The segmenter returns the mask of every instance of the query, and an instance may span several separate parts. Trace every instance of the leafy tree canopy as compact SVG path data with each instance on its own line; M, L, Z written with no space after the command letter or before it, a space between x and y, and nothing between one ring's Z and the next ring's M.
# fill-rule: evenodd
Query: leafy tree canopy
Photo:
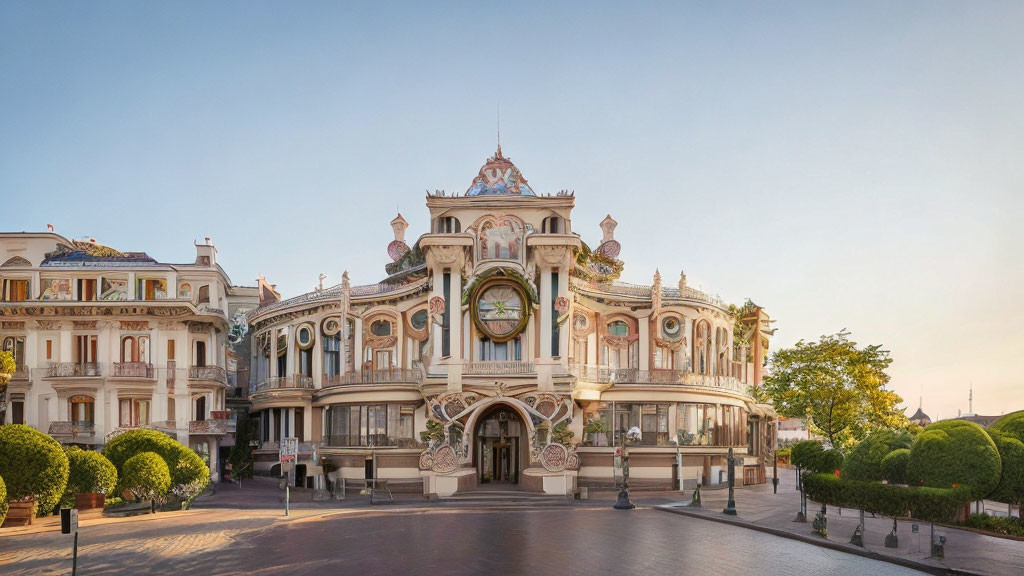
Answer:
M817 342L800 341L792 348L778 350L771 356L770 373L765 379L765 391L779 413L787 417L805 419L834 446L844 446L864 438L874 431L906 428L907 420L899 406L903 400L899 395L884 388L891 378L884 372L892 361L887 350L876 344L859 348L845 330L833 335L822 336Z

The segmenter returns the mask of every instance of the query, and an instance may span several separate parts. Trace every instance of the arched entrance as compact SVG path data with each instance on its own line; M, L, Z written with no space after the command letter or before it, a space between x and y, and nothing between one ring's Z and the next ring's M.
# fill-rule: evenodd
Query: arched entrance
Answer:
M522 451L525 445L526 427L517 410L506 404L497 404L487 410L478 421L474 433L478 485L499 487L516 485L519 481L519 474L521 469Z

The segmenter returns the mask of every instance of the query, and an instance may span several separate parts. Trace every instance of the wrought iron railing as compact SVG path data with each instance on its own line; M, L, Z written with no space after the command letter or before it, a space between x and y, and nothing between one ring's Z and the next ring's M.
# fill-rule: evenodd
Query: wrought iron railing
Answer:
M226 434L230 432L229 427L230 420L218 419L208 419L204 420L195 420L189 422L189 434Z
M533 374L535 371L534 364L530 362L518 361L480 361L478 362L468 362L465 364L464 373L471 375L504 375Z
M720 375L704 375L678 370L642 370L630 368L620 369L595 366L570 365L570 370L578 379L591 382L625 386L638 385L688 386L725 389L746 394L748 390L748 386L733 376Z
M226 370L222 367L218 366L190 366L188 372L188 379L193 380L211 380L226 384L227 380Z
M75 438L81 436L95 436L95 423L88 421L54 421L49 424L48 434L52 436L68 437Z
M285 389L312 389L314 386L313 378L309 376L299 375L294 376L266 378L252 387L250 394L268 390Z
M337 375L323 374L322 385L325 388L339 386L367 384L406 383L419 383L422 379L422 370L395 369L393 370L367 370Z
M50 362L47 367L47 377L65 377L100 376L101 372L100 363L92 362L83 363L75 362Z
M124 362L120 363L112 363L110 377L124 377L145 378L150 379L154 377L154 372L152 364L140 362Z

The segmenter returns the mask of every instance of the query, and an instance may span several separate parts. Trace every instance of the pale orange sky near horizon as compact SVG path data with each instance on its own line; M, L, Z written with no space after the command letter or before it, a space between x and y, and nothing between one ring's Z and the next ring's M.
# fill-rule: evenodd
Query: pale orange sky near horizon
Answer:
M923 395L923 408L934 420L965 411L972 381L975 413L996 414L1024 408L1024 150L1024 3L902 3L640 4L518 5L498 12L487 4L354 6L308 1L301 10L270 3L77 4L8 2L0 6L0 190L6 203L0 231L43 230L48 222L69 238L91 235L118 249L144 251L165 262L191 259L191 240L212 236L233 282L250 285L262 273L290 297L312 289L322 271L335 284L346 268L357 285L381 280L396 206L410 223L409 240L427 231L424 189L462 193L494 147L497 105L501 106L502 147L539 194L575 189L574 230L593 246L600 238L598 223L609 212L617 219L626 281L649 284L656 267L671 286L684 268L691 282L738 304L751 297L776 319L774 349L846 328L858 344L882 344L893 353L892 384L912 414Z

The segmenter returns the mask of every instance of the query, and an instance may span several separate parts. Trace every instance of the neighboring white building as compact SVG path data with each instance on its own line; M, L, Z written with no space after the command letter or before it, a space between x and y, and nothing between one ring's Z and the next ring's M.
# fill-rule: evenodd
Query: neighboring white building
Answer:
M219 478L218 443L231 432L231 414L224 411L228 382L226 356L231 328L228 310L246 312L259 304L256 288L234 287L217 261L217 251L209 239L195 246L195 262L184 264L159 263L142 252L121 252L89 240L70 240L53 232L41 233L0 233L0 347L13 353L18 367L0 405L4 423L23 423L47 433L63 443L98 447L126 428L147 427L165 431L209 459L213 478Z

